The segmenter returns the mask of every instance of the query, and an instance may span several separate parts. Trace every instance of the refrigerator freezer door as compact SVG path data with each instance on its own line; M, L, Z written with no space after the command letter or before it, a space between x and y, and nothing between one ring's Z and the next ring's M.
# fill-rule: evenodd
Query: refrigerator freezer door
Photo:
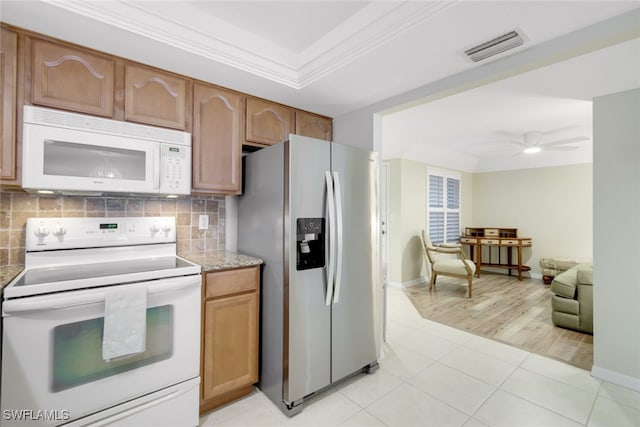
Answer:
M372 153L348 146L332 144L331 162L333 172L339 176L341 203L337 203L341 208L342 226L342 237L338 242L338 252L343 254L338 301L332 305L332 382L337 381L377 361L380 341L380 318L378 309L380 302L378 228L378 168L377 153Z
M285 304L288 304L288 317L285 317L285 334L288 329L288 340L285 344L285 371L284 398L290 404L295 404L304 397L330 384L331 306L326 306L326 268L296 270L296 222L298 218L324 218L326 209L326 187L325 172L330 168L330 144L325 141L291 135L285 155L285 202L284 206L285 236L285 263L288 273L285 279Z

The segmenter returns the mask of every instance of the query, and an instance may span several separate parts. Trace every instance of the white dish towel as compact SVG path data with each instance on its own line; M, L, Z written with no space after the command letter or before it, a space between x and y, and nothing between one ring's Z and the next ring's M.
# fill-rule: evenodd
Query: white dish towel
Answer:
M144 352L146 345L146 323L147 301L147 289L143 286L120 286L106 290L102 353L103 360L108 361L112 359Z

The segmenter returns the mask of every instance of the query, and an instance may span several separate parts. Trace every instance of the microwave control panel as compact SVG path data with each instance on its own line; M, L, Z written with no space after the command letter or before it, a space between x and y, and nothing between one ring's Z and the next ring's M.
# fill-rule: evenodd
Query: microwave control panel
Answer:
M190 194L191 184L191 147L181 145L165 144L161 144L161 149L160 192L164 194Z

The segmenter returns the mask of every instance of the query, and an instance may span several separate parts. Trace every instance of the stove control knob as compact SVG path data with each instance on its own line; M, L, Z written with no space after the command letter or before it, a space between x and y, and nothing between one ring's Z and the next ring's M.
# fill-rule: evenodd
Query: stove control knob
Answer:
M166 234L168 234L172 229L171 225L167 223L162 226L162 231Z
M61 240L66 233L67 232L66 228L63 227L59 224L57 224L54 230L53 235L57 237Z
M34 233L35 235L38 239L42 239L50 234L46 227L42 224L40 224L37 228Z
M151 233L154 234L158 233L160 230L159 224L155 223L151 225L150 228Z

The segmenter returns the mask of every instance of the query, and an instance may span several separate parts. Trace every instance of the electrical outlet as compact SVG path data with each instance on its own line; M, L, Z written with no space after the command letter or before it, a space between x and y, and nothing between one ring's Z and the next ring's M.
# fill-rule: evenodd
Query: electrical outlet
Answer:
M205 230L209 228L209 215L199 215L199 230Z

